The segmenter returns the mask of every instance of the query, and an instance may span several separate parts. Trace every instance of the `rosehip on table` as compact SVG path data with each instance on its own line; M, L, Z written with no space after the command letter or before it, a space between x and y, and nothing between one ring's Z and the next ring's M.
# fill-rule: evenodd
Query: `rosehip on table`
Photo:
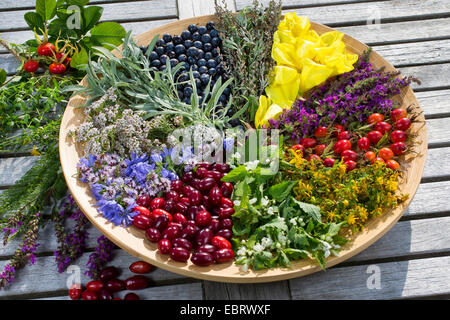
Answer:
M347 131L344 131L340 132L337 136L337 140L350 140L352 136L351 132Z
M23 67L24 71L31 73L37 71L39 67L39 63L38 61L30 60L26 62L25 62Z
M392 127L390 124L384 121L379 121L381 122L377 122L374 126L374 130L381 132L383 134L390 131Z
M393 122L396 122L398 120L406 117L407 113L405 109L395 109L391 111L390 116Z
M320 144L316 146L313 151L314 153L315 154L320 156L321 155L322 155L327 146L323 144Z
M301 145L305 146L303 147L306 148L312 148L316 146L317 142L315 139L311 138L303 138L301 141Z
M357 157L357 153L355 151L348 149L349 150L345 150L341 153L342 159L345 162L349 160L356 161Z
M325 158L323 162L326 168L327 167L333 167L335 163L335 159L329 158Z
M321 160L320 156L319 156L316 154L312 154L306 159L309 161L316 160L314 161L319 161Z
M371 162L376 158L376 154L372 151L367 151L364 155L364 159L369 162Z
M344 164L346 167L346 172L349 172L355 169L357 165L358 164L354 161L352 160L348 160L344 162Z
M398 142L404 142L406 140L407 136L405 132L401 130L396 130L392 132L391 131L390 138L393 143Z
M393 151L389 148L381 148L378 153L378 157L380 157L384 159L386 161L391 159L395 156L394 155Z
M326 137L327 133L327 128L322 126L323 127L318 127L314 132L314 136L318 138L322 138Z
M396 142L390 146L390 148L396 156L402 155L407 148L406 144L403 142Z

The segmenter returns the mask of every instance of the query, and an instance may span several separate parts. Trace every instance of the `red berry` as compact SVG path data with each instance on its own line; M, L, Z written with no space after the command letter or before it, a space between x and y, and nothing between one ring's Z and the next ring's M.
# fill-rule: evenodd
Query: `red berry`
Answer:
M308 161L312 161L312 160L316 161L320 161L321 160L320 156L319 156L316 154L311 154L307 159Z
M317 141L315 139L311 138L304 138L301 140L301 144L306 148L312 148L316 146Z
M190 255L190 252L186 249L182 247L174 247L170 252L170 256L172 260L180 262L185 262L189 259Z
M351 150L344 150L341 154L343 161L345 162L350 160L355 161L357 158L357 153L355 151Z
M92 291L86 290L82 293L82 300L98 300L98 298L97 293Z
M384 115L383 115L379 113L373 113L368 117L367 122L369 124L378 123L376 122L384 121Z
M340 132L337 136L337 140L350 140L352 136L351 132L347 131L344 131Z
M211 214L207 211L199 211L195 217L195 221L197 225L202 227L207 226L210 224L211 220Z
M392 144L390 148L394 154L398 156L403 154L404 152L407 148L406 144L402 142L397 142L393 144Z
M383 158L379 157L375 157L371 162L371 164L373 164L377 162L381 162L385 163L385 160Z
M300 153L304 153L304 146L300 144L295 144L297 145L293 145L293 146L289 148L295 152L300 151L302 152Z
M375 145L380 141L383 136L383 134L381 132L377 131L372 131L367 134L367 138L368 138L371 144Z
M230 249L232 248L231 244L228 240L223 237L219 236L214 236L211 241L211 244L218 248L219 249L223 249L225 248Z
M315 130L314 135L315 137L320 138L326 137L327 133L327 128L325 127L319 127Z
M363 137L358 140L358 145L359 149L366 151L368 151L370 148L370 141L367 137Z
M110 266L108 267L106 267L100 271L99 275L99 279L104 282L115 278L119 275L119 271L116 267Z
M395 122L400 119L405 118L407 114L406 110L402 109L395 109L391 111L390 116L393 122Z
M379 131L383 134L390 131L391 129L391 125L388 123L384 121L379 121L381 122L377 122L374 127L374 130Z
M192 263L199 266L206 266L210 265L214 263L214 258L212 254L207 252L202 252L198 251L194 253L191 258Z
M222 197L221 201L221 205L219 206L224 207L229 207L233 208L234 206L234 204L232 200L226 197Z
M55 51L55 46L51 43L46 43L38 46L37 51L38 55L43 56L53 56L53 55Z
M318 155L322 155L327 146L323 144L321 144L317 145L314 149L314 154Z
M400 168L400 166L398 162L394 160L391 159L386 162L386 167L391 169L394 170L399 170Z
M371 151L367 151L364 155L364 159L369 162L371 162L376 158L376 154L375 153Z
M78 300L81 298L82 292L81 284L74 284L70 287L69 292L69 297L73 300Z
M141 275L135 275L125 280L125 285L127 290L141 290L148 287L148 280L145 276Z
M132 292L128 293L127 293L124 298L124 300L140 300L139 296L136 294Z
M411 124L411 121L407 118L402 118L398 120L397 120L394 125L395 129L399 130L406 131L410 128Z
M352 160L347 160L349 161L345 161L344 164L346 167L346 172L348 172L354 170L356 168L357 164L356 162Z
M129 266L129 270L134 273L143 274L150 272L151 268L152 270L152 265L144 261L135 261Z
M395 143L396 142L404 142L406 140L407 136L405 132L400 130L396 130L392 132L390 136L391 141Z
M152 217L155 221L160 215L164 215L168 217L169 218L169 222L171 222L173 218L171 214L168 212L166 210L157 208L158 209L153 210L151 214Z
M351 149L351 143L349 140L343 139L345 140L341 140L337 141L333 147L333 149L336 154L340 154L345 150Z
M174 180L171 182L171 186L170 189L177 192L181 192L182 186L183 188L183 183L182 181L178 179L179 180Z
M143 215L145 214L139 214L134 217L132 222L134 226L135 226L140 229L144 230L148 229L151 226L152 222L152 221L149 216Z
M223 263L228 262L234 259L234 253L232 249L225 248L223 249L218 250L214 253L214 257L217 263Z
M158 247L159 251L163 254L167 254L171 251L172 245L170 241L171 240L165 239L161 239L158 243Z
M223 182L220 187L221 192L224 197L229 198L231 197L233 190L233 185L229 182Z
M393 151L389 148L383 148L379 150L378 157L380 157L386 161L392 159L394 155Z
M125 289L125 284L123 280L117 279L111 279L105 283L105 289L106 289L111 292L116 292L121 291Z
M161 238L161 234L159 230L155 228L148 228L145 233L145 238L151 242L158 242Z
M63 74L66 70L67 69L65 65L61 63L52 63L51 65L50 63L49 69L50 73L55 74Z
M133 208L133 211L140 213L138 214L144 214L142 215L149 216L150 218L151 214L150 210L145 207L141 206L137 206Z
M163 198L157 197L153 199L150 204L150 208L152 211L156 209L159 209L163 208L164 204L165 204L165 200ZM172 194L171 194L172 196L174 195ZM175 201L177 201L176 199Z
M333 136L337 137L338 134L345 130L345 129L342 125L336 124L335 126L334 124L333 131Z
M335 159L330 158L326 158L326 160L325 158L323 162L325 166L326 167L333 167L335 162Z
M37 71L39 67L39 62L32 60L28 61L24 64L24 67L23 67L26 72L30 72L31 73Z
M104 283L101 281L97 280L93 280L93 281L88 282L86 286L86 289L93 292L98 292L104 287Z
M151 201L151 199L149 195L142 195L136 200L136 204L139 206L146 207L147 209L150 205Z

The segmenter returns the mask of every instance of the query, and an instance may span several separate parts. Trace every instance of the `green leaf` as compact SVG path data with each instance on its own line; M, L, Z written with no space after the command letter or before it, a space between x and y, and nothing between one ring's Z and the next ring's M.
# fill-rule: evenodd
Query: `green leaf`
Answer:
M34 30L39 34L42 34L42 32L44 28L44 21L40 15L38 13L34 12L27 12L26 14L25 12L24 18L29 27Z
M45 21L51 20L56 14L56 9L57 5L56 0L36 0L36 11L42 18Z
M66 2L69 6L70 5L85 6L86 5L89 3L89 0L66 0Z
M314 205L302 202L299 201L294 198L292 198L296 204L300 207L301 210L315 220L319 222L321 222L321 217L320 208Z
M247 174L247 170L246 170L245 166L238 166L232 170L220 180L227 182L234 182L243 180Z
M4 69L0 69L0 85L1 85L6 81L7 75L6 71Z
M291 192L292 188L296 185L298 184L298 180L296 181L285 181L278 184L274 185L269 188L269 193L272 197L273 198L278 201L281 201L287 198Z
M89 57L87 51L83 48L81 51L73 55L71 60L71 64L70 64L72 68L81 69L82 69L84 64L85 66L89 61Z
M84 22L83 28L83 32L86 33L90 30L97 24L101 17L103 12L103 8L98 6L92 6L85 8L82 12L83 24Z
M260 227L260 230L265 230L269 228L272 228L284 231L288 231L288 227L284 219L279 219L277 218L267 223Z
M119 24L115 22L103 22L91 29L91 39L101 45L109 44L116 45L120 45L125 37L126 33L125 29Z

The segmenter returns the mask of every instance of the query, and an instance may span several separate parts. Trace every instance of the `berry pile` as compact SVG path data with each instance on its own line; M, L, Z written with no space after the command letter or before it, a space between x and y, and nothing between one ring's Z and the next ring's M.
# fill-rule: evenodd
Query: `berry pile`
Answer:
M233 184L226 182L221 182L222 177L230 170L228 164L216 164L200 163L194 170L184 174L181 179L172 181L170 191L166 193L164 198L158 197L152 199L148 196L142 196L137 199L138 206L133 209L140 213L134 217L133 222L134 226L145 231L146 240L158 244L158 251L163 254L169 254L172 260L185 263L190 257L193 264L200 266L207 266L215 263L221 263L233 260L234 254L230 241L232 234L233 223L230 216L234 213L234 203L230 198L233 191Z
M136 261L129 266L130 271L137 274L125 280L118 279L120 272L116 267L111 266L107 267L100 271L98 279L88 282L84 291L81 284L73 284L69 290L69 297L73 300L79 300L80 298L83 300L122 300L119 298L114 298L113 294L123 290L140 290L148 287L149 283L147 278L141 274L149 273L153 269L151 265L144 261ZM124 300L140 300L139 296L133 292L130 292L125 295Z
M348 131L341 125L336 125L331 128L323 127L317 128L314 133L314 138L303 138L300 143L291 147L293 151L300 153L309 161L314 159L320 161L327 167L331 167L335 164L336 158L341 159L346 166L346 171L351 171L359 165L372 164L377 161L385 162L388 168L395 170L399 170L400 166L394 157L403 155L407 148L405 141L407 138L407 132L413 122L407 117L407 111L403 109L395 109L390 112L390 117L386 120L384 115L379 113L374 113L369 116L367 120L367 126L363 127L361 132L354 132ZM363 135L364 130L369 132Z
M193 92L192 86L186 83L189 79L189 70L192 69L200 101L207 97L203 97L204 90L210 81L212 87L220 76L224 82L224 71L222 67L220 51L221 47L221 40L218 36L218 32L214 27L214 22L208 22L205 26L189 25L188 29L183 31L180 35L175 35L165 34L157 41L153 51L149 55L151 65L154 70L164 71L168 58L172 68L181 63L184 67L178 77L178 81L183 83L179 85L178 90L179 98L187 104L191 103L190 98ZM226 105L231 91L228 87L220 98L221 105ZM143 52L147 52L147 48L142 48Z

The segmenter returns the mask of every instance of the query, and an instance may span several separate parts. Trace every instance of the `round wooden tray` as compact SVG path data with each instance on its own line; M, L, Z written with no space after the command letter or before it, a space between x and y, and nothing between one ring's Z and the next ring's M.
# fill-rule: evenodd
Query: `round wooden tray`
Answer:
M85 97L75 96L70 99L62 120L59 143L61 164L68 186L74 198L88 219L106 236L118 246L134 256L166 270L190 277L214 281L241 283L252 283L276 281L307 275L322 270L317 264L311 260L306 259L293 262L289 268L276 268L259 271L242 272L234 263L216 264L209 267L197 267L190 262L186 263L173 262L167 255L163 255L157 252L156 245L145 240L144 232L134 227L125 228L114 225L99 214L94 206L95 201L91 194L87 185L81 182L76 178L77 166L80 158L84 156L81 147L68 136L68 132L80 126L83 121L84 116L81 109L74 108L85 103ZM411 201L419 185L426 160L427 138L424 118L422 114L419 118L420 122L415 122L410 130L417 133L414 160L412 152L401 162L407 167L399 187L401 193L409 194L409 199L394 210L387 211L383 215L369 220L364 230L354 235L351 241L344 246L338 257L328 257L326 267L331 267L355 255L368 247L386 233L399 219ZM203 25L216 18L211 15L177 21L151 30L136 37L139 45L147 45L155 35L167 33L172 34L179 34L191 24L198 24ZM414 104L418 111L422 111L412 90L408 87L397 97L403 108ZM346 34L344 41L349 51L360 55L369 47ZM384 66L388 70L396 70L393 66L374 51L370 61L376 68ZM312 23L312 28L320 34L334 30L320 24Z

